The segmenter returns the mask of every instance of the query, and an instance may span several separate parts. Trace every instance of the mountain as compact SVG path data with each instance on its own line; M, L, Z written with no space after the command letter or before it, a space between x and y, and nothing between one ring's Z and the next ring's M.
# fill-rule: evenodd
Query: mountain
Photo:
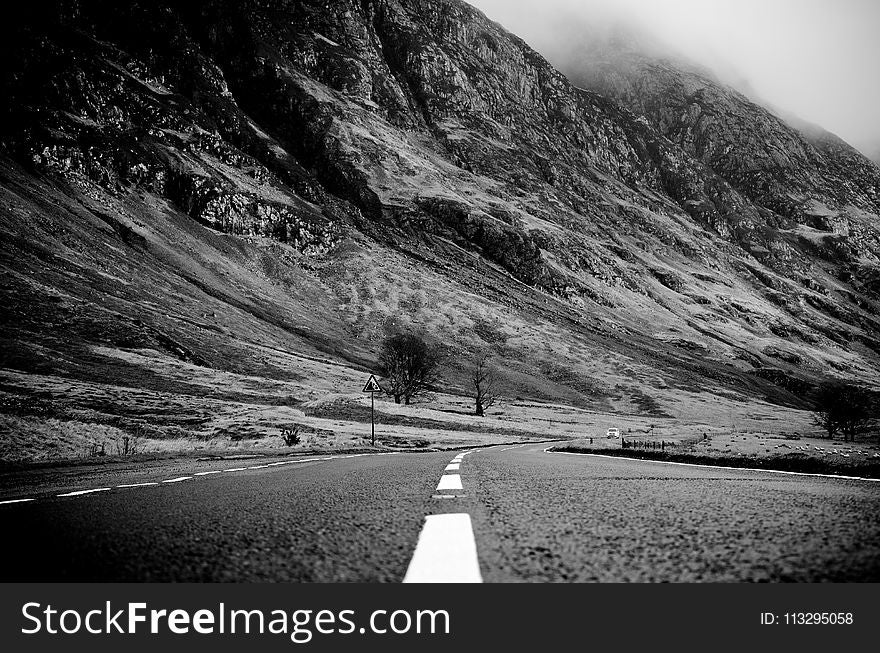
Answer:
M0 458L32 446L37 424L51 423L66 434L55 446L69 453L89 440L88 429L144 430L155 440L262 437L286 420L307 423L319 440L334 419L363 420L356 398L388 329L414 328L445 347L444 398L468 393L467 367L476 352L489 352L511 405L547 402L608 413L692 419L708 400L741 407L756 402L804 408L807 391L826 376L880 385L878 228L880 168L827 133L807 137L729 87L668 62L633 55L612 64L594 60L559 71L523 42L462 1L448 0L111 2L104 0L29 2L25 16L4 26L3 120L0 135L0 265L3 269L2 394L6 436Z

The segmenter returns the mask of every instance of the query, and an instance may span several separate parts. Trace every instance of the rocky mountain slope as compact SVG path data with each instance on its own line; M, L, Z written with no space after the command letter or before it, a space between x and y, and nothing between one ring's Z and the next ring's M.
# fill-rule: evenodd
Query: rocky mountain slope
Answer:
M0 158L0 265L3 269L2 386L4 411L18 419L55 418L150 429L159 437L219 437L272 404L290 407L286 420L304 416L327 396L356 396L387 328L414 327L449 351L444 391L466 393L468 359L490 350L506 396L637 415L686 417L695 402L761 400L801 407L808 388L827 375L880 385L878 238L880 169L828 134L805 136L728 88L660 61L630 60L625 69L590 68L588 83L567 69L574 83L521 41L459 0L112 2L99 0L30 3L30 14L4 34L3 113Z

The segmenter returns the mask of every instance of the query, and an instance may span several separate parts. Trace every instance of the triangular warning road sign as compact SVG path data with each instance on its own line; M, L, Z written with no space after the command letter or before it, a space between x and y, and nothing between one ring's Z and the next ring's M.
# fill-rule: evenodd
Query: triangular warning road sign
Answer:
M371 393L376 392L381 392L381 389L374 375L371 374L362 391Z

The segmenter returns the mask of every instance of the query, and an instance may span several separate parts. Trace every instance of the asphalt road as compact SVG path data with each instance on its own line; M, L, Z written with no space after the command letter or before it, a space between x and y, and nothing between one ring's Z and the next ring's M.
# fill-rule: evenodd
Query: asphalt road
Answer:
M447 521L435 520L433 534L441 540L429 542L426 516L445 514L468 515L455 523L455 537L475 538L479 572L485 582L678 581L880 581L880 483L740 470L714 469L599 457L545 453L543 444L477 449L447 469L456 452L335 457L292 462L267 460L159 463L146 469L67 477L72 486L28 493L0 491L0 500L30 497L34 500L0 505L5 550L0 577L3 581L402 581L411 565L430 563L436 552L459 555L461 541L443 541Z

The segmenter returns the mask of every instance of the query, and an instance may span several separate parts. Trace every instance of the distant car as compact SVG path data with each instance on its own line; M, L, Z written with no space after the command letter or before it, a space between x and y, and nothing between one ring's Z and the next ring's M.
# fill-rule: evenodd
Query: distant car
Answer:
M619 438L620 436L620 432L618 428L609 428L607 431L607 438Z

